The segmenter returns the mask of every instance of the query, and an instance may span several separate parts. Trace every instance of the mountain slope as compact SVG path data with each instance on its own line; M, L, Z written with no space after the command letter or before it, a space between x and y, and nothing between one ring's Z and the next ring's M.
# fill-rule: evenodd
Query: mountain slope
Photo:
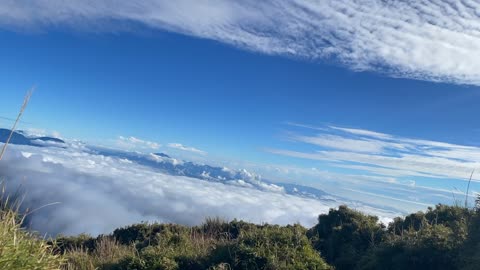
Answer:
M37 147L52 146L65 147L65 141L57 138L49 137L45 136L37 137L31 137L27 136L24 132L20 131L16 131L12 133L12 137L9 143L12 144L22 145L37 146ZM12 130L0 128L0 143L5 143L7 140Z

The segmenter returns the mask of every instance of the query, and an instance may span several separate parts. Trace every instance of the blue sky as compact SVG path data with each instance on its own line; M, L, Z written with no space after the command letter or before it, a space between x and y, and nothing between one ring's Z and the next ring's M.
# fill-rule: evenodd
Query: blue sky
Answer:
M355 13L357 2L326 2L318 6L308 1L298 2L312 12L309 23L297 19L304 12L289 1L267 10L270 1L260 4L249 1L234 4L230 1L219 1L218 5L178 1L177 6L167 1L140 1L137 7L119 3L110 11L115 0L96 4L73 1L69 3L39 1L40 11L11 2L0 9L0 14L10 14L0 19L0 90L0 117L14 118L26 90L33 85L38 86L20 128L56 131L63 137L81 139L92 143L148 151L168 151L205 162L230 164L257 170L268 177L300 182L335 191L335 183L349 179L348 189L359 198L369 198L371 193L408 200L412 196L421 203L430 203L438 197L423 198L419 189L397 192L398 188L409 189L414 185L443 190L444 195L466 183L455 179L468 177L471 170L480 164L480 105L480 78L478 74L476 48L480 48L479 29L468 10L445 18L441 16L430 18L433 24L426 26L420 22L428 17L413 4L396 3L389 7L370 0L384 18L390 17L394 8L403 8L405 16L417 19L399 18L391 28L378 26L382 21L364 20L364 27L373 31L367 35L339 15L352 13L353 18L370 16L365 9ZM378 160L378 156L412 158L413 162L394 164ZM332 21L320 21L323 12L331 12ZM283 21L275 18L274 13L289 14ZM0 125L7 128L12 121L0 118ZM449 173L438 168L445 166L458 173ZM463 25L454 25L457 17L463 19ZM372 170L379 167L396 171ZM435 11L434 4L424 7ZM330 9L319 11L324 4ZM409 32L418 38L410 40ZM238 15L230 11L238 7ZM340 195L353 194L343 190ZM458 44L464 38L466 46Z

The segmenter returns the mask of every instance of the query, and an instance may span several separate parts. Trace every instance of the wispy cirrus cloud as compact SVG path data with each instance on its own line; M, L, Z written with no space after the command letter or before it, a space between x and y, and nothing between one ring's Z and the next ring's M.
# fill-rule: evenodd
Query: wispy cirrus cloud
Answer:
M480 147L455 144L442 142L408 138L366 130L327 126L319 128L306 125L293 124L293 126L313 130L314 134L301 134L289 133L288 138L293 141L303 143L311 146L309 151L290 149L268 149L269 152L276 154L328 163L333 167L357 170L373 174L394 177L421 177L440 178L464 181L474 169L480 167ZM474 177L474 181L480 181L479 177Z
M316 136L304 136L300 135L292 136L291 139L315 145L334 149L354 151L355 152L381 152L387 144L383 142L378 141L369 139L355 139L347 138L335 135L325 134L321 134Z
M169 143L167 146L170 148L179 150L189 152L203 155L207 155L207 152L204 151L193 147L184 146L183 144L177 143Z
M309 179L312 186L320 186L326 191L343 196L390 206L398 209L405 207L413 211L424 205L440 203L464 203L466 199L471 205L480 190L480 174L474 173L468 196L466 192L468 178L474 170L480 168L480 146L464 145L438 141L410 138L363 129L324 125L319 127L295 123L287 123L289 127L286 133L287 144L282 147L266 149L269 153L298 159L299 164L306 163L315 168L301 170L297 168L291 168L283 174L293 175L293 171L299 171L297 178Z
M338 62L354 70L371 70L397 77L480 85L480 53L480 3L472 0L462 1L432 0L411 1L355 0L337 0L315 1L310 0L262 1L247 0L243 1L219 0L196 1L190 0L152 0L130 1L111 0L95 1L75 0L71 1L49 0L27 1L5 0L0 7L0 27L10 29L46 28L61 25L78 29L94 31L113 31L126 29L125 22L134 22L156 29L161 29L219 41L241 48L269 54L292 56L315 61L325 60Z

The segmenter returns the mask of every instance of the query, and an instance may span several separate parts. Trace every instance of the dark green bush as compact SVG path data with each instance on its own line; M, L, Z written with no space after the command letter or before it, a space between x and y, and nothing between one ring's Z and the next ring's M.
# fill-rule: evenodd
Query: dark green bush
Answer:
M328 214L319 215L318 224L308 231L308 235L312 242L315 249L319 251L326 260L326 261L334 266L339 270L348 269L353 269L357 264L361 257L365 255L370 248L382 242L385 236L385 227L379 223L377 217L366 215L345 206L341 206L337 209L331 209Z

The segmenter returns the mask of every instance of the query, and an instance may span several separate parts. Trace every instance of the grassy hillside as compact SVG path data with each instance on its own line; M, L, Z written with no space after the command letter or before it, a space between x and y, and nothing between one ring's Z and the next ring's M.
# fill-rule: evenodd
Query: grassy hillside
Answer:
M264 224L259 225L238 221L225 222L218 219L210 219L200 226L190 227L173 224L137 224L117 229L110 234L93 237L86 235L71 237L59 237L54 240L46 241L20 228L18 215L9 210L2 210L0 224L0 269L80 269L84 270L97 269L119 270L194 269L394 269L480 269L480 215L477 211L455 206L438 205L425 212L414 213L402 218L397 218L389 225L378 224L378 217L366 215L343 206L319 216L318 224L312 228L307 229L299 225L281 226Z

